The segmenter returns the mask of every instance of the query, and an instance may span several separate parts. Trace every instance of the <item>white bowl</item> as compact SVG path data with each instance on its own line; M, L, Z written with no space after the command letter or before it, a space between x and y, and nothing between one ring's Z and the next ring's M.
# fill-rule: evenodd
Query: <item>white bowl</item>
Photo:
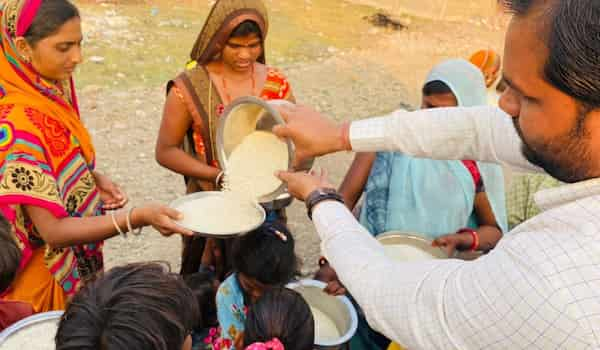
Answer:
M257 203L252 203L256 209L261 218L256 224L239 231L233 232L229 231L219 232L202 232L198 227L194 227L181 222L176 223L184 228L192 231L199 236L211 238L230 238L244 234L254 230L261 226L266 221L266 213L263 207ZM191 201L201 198L217 197L225 195L224 192L212 191L205 191L201 192L198 192L186 195L177 199L170 203L170 207L178 210L178 208ZM202 213L198 213L198 215L202 215Z
M323 282L315 280L306 279L300 281L288 284L287 287L296 291L304 298L309 305L318 309L327 315L336 325L341 334L340 338L334 341L314 343L317 349L334 349L341 348L344 344L348 343L357 331L358 323L358 319L356 311L353 305L346 296L331 296L322 290L327 286Z
M432 259L445 259L449 258L448 254L441 248L432 246L432 241L426 238L417 235L413 233L409 233L396 231L391 231L378 235L376 238L383 246L409 246L420 250L432 256ZM410 259L404 260L396 259L399 261L410 261Z
M10 326L1 332L0 333L0 349L2 346L9 338L14 336L18 337L20 332L31 326L49 322L53 322L58 323L63 314L63 311L51 311L53 312L48 312L36 314L32 316L26 318ZM54 341L55 334L52 334L52 341ZM19 350L25 350L24 348Z

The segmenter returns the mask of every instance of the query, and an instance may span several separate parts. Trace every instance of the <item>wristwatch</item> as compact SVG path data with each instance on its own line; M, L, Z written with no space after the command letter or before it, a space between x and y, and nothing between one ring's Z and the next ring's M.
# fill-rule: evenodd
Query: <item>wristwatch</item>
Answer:
M327 188L319 188L308 195L305 201L308 216L312 221L312 212L314 207L319 203L326 200L332 200L337 201L343 204L345 203L342 197L335 189Z

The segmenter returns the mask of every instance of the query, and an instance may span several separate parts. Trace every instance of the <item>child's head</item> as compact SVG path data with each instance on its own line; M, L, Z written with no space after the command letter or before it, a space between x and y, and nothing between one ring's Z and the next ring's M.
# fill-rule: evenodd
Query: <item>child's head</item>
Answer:
M22 253L15 240L12 233L12 227L3 215L0 214L0 294L6 291L9 287L14 279L19 267Z
M243 340L244 348L258 342L267 343L276 339L283 344L285 350L313 350L315 326L313 316L308 304L298 292L282 287L268 290L263 295L250 309L246 319Z
M218 281L215 276L214 272L208 269L202 269L201 271L184 276L184 280L187 285L192 291L197 301L200 311L200 317L193 328L197 331L207 328L214 327L218 325L216 304L215 299L218 286Z
M293 237L287 228L281 224L276 222L265 224L251 232L241 237L236 238L233 243L231 255L234 270L237 274L240 285L246 294L254 301L259 298L266 288L277 286L282 286L289 282L297 275L299 263L294 250L295 245Z
M191 349L191 330L199 316L198 307L192 292L185 284L180 276L170 273L163 264L153 263L139 263L114 268L101 277L87 285L75 295L61 319L56 337L57 350L76 349L80 350L111 349L146 350L168 350Z

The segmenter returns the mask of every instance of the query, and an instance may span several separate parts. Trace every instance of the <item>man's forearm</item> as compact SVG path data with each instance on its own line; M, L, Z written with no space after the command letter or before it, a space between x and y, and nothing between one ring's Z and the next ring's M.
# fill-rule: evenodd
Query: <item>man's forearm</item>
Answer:
M506 165L525 171L543 171L528 162L521 153L521 141L509 116L497 108L487 106L468 108L443 108L410 112L397 111L387 116L362 120L352 123L349 130L349 139L354 152L395 151L417 157L447 160L456 160L469 159Z
M420 341L422 330L418 327L419 323L433 316L420 313L415 300L432 296L426 303L434 304L439 302L440 288L433 288L423 292L420 287L427 281L443 287L443 278L436 278L446 274L463 262L457 260L453 261L434 260L426 262L407 264L399 264L386 257L383 248L354 218L348 209L339 202L323 202L314 208L313 220L322 241L322 250L342 282L364 311L371 326L389 338L405 346L414 346L418 348L423 345ZM451 340L438 337L433 343L444 344L441 348L455 348L446 346ZM443 330L442 318L434 318L440 324L435 327ZM427 345L433 344L428 340Z

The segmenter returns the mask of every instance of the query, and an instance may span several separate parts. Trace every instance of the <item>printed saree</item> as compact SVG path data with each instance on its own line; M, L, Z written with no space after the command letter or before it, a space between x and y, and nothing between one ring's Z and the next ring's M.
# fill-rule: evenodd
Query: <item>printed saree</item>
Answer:
M15 238L23 252L20 272L12 287L2 298L9 300L18 300L32 303L36 312L64 308L64 301L81 287L81 281L91 277L102 268L102 242L59 249L52 249L45 244L25 211L25 206L36 206L46 209L58 218L70 216L81 217L101 214L101 203L92 172L94 168L95 154L89 134L80 119L72 80L64 82L49 82L39 75L32 66L22 59L15 48L14 39L26 32L27 28L23 23L31 23L39 6L40 0L9 0L0 4L0 32L2 53L0 57L0 211L12 224ZM31 287L48 283L49 288L33 291ZM47 295L55 293L64 295Z
M471 174L461 161L449 161L414 158L403 154L388 152L379 152L373 166L365 190L365 205L360 217L361 223L374 235L389 231L400 231L417 233L431 239L454 232L463 227L477 228L478 224L473 208L476 191ZM469 107L486 104L485 84L482 73L477 67L465 60L459 59L445 60L431 69L424 84L434 81L440 81L447 85L456 97L459 106ZM477 162L483 185L498 225L503 232L507 232L506 210L504 188L504 179L501 167L495 164Z

